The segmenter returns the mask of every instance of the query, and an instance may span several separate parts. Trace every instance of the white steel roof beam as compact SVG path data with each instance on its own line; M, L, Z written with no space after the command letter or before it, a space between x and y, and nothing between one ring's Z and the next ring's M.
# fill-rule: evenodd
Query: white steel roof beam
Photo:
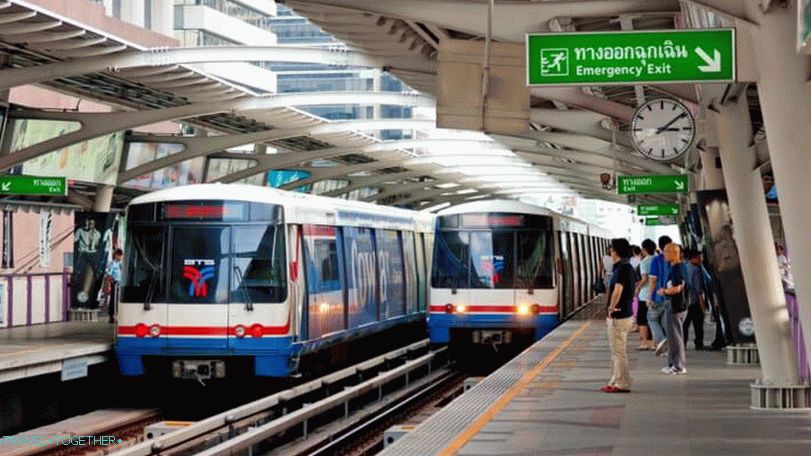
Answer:
M163 48L141 51L121 52L117 55L57 62L31 67L0 70L0 89L6 89L19 85L39 83L61 78L103 71L116 71L132 68L202 63L220 63L254 61L275 62L310 63L377 68L382 68L384 64L381 58L352 50L286 46L226 46L167 49ZM436 62L428 58L418 59L413 56L397 59L386 59L386 66L394 68L402 67L417 71L436 72Z

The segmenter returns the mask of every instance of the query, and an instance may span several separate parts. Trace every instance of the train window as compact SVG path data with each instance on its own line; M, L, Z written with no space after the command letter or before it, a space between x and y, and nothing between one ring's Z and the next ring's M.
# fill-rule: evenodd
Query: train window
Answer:
M399 232L390 230L376 230L376 244L379 272L379 291L380 313L381 319L385 319L403 315L405 311L405 300L403 251Z
M164 238L165 230L161 227L151 227L135 226L128 232L126 261L124 271L121 301L126 302L163 302L165 298L164 270L163 265Z
M377 281L376 258L374 244L374 231L368 228L352 227L343 227L344 246L347 269L349 327L353 328L376 321L378 316L377 301Z
M430 261L430 256L432 252L430 248L433 244L429 236L422 233L415 236L416 243L415 247L417 263L418 307L419 312L426 310L427 296L427 282L428 278L427 271L427 261Z
M313 339L345 328L343 280L339 254L338 231L337 227L327 226L305 225L303 229L304 241L303 245L306 262L306 274L308 301L308 337Z
M466 232L450 231L441 231L436 234L435 241L434 266L432 270L432 288L466 288L469 280L469 264L470 234Z
M219 226L196 226L192 227L172 227L172 241L170 268L169 303L227 303L230 265L229 255L230 247L230 228Z
M286 298L285 254L284 231L281 227L257 225L234 226L234 245L230 302L239 303L249 302L254 303L274 303L283 302Z
M552 233L548 231L534 231L518 231L517 236L517 262L515 288L549 289L553 288L553 277L554 273L552 253Z
M470 253L472 268L470 283L470 288L474 289L505 288L513 288L514 248L514 232L488 231L475 231L470 233Z

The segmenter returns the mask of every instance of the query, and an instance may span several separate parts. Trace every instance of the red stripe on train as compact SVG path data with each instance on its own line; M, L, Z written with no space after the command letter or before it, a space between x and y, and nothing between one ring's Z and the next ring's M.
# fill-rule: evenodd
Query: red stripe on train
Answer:
M236 330L237 326L230 327L218 326L168 326L158 325L161 336L236 336ZM254 327L261 330L261 335L265 336L270 335L286 335L289 331L290 327L289 323L283 326L263 326L259 327L255 325L244 326L248 336L255 334ZM138 335L138 329L139 325L131 326L119 326L116 332L120 335ZM154 325L145 325L147 331Z
M465 309L465 313L518 313L518 306L496 305L464 305ZM540 306L539 313L558 313L558 307L556 306ZM445 305L431 305L429 308L429 312L434 313L445 313Z

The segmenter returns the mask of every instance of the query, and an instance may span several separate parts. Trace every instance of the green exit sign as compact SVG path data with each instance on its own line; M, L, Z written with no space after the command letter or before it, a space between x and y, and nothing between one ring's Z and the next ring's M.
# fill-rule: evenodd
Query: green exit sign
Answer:
M671 217L654 217L645 219L645 226L654 226L671 225L676 224L676 220Z
M62 196L67 195L67 185L66 178L62 177L45 177L14 175L2 175L0 178L0 195L33 195L56 196Z
M680 206L677 204L658 204L654 205L639 205L637 208L637 214L640 216L675 216L679 215L680 210Z
M657 226L661 225L659 218L649 218L645 219L645 226Z
M618 176L618 183L617 188L619 194L642 194L665 193L688 193L689 189L688 175L640 175L638 176Z
M709 82L731 82L735 80L735 40L734 29L713 29L709 30L683 30L559 33L528 34L526 40L528 85L572 85L585 84L594 85L617 84Z

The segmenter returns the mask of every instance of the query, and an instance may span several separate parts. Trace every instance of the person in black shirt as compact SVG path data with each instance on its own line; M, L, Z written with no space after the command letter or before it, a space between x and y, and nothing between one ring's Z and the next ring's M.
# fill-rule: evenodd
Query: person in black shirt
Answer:
M671 270L667 280L666 287L659 290L658 293L667 299L665 310L667 326L667 336L669 344L668 355L668 366L662 369L663 373L669 375L682 375L687 373L683 331L683 326L687 312L687 303L684 295L685 287L685 268L682 262L682 248L679 244L671 243L665 249L664 253L666 261L671 264Z
M611 241L611 256L614 261L613 272L608 293L608 299L607 320L609 345L611 353L612 371L611 379L606 386L602 387L601 391L609 393L630 392L630 377L627 353L627 335L633 327L633 316L632 303L635 287L635 272L629 261L632 254L630 244L626 239L618 238Z

